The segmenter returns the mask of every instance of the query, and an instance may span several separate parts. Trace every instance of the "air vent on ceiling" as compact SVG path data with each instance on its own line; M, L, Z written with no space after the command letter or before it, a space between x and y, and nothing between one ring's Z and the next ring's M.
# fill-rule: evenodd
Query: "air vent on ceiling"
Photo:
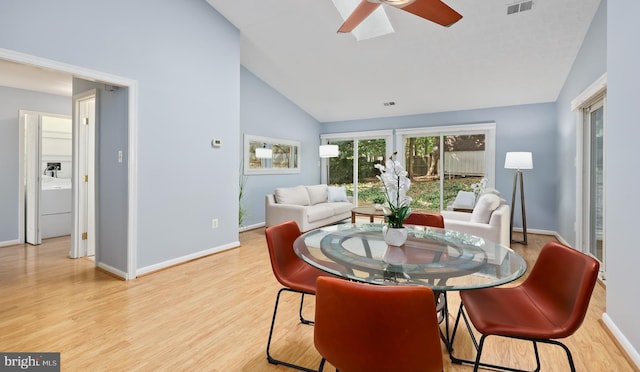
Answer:
M532 0L528 0L526 1L518 2L514 4L510 5L507 6L507 15L515 14L516 13L531 10L532 8L533 2Z

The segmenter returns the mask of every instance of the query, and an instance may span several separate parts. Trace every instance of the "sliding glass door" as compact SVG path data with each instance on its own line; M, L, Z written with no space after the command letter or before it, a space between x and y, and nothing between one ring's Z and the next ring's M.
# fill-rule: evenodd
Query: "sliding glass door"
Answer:
M369 205L374 204L374 197L382 195L381 185L376 177L377 171L373 164L382 163L391 155L391 131L375 131L321 136L323 142L339 146L339 156L325 159L325 167L323 171L323 182L335 186L346 186L347 194L352 197L355 205Z
M472 125L413 129L396 131L396 142L404 155L404 162L412 182L411 187L408 194L413 198L412 209L416 211L420 211L437 213L451 204L457 195L459 191L473 191L471 185L479 182L486 177L489 185L494 185L495 159L495 124L485 124L481 125Z
M603 263L601 269L604 273L605 250L604 241L604 160L604 99L600 99L584 110L584 168L583 177L585 210L582 230L586 233L582 240L587 244L590 254Z

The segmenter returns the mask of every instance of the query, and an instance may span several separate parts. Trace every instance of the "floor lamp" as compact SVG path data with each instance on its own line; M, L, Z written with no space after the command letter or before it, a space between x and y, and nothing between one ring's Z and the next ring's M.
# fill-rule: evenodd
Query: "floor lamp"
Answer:
M515 169L512 198L511 203L510 237L510 241L527 245L527 236L526 217L522 169L533 169L532 154L531 152L507 152L505 160L505 169ZM523 241L513 241L513 227L516 192L517 188L519 182L520 192L523 230Z

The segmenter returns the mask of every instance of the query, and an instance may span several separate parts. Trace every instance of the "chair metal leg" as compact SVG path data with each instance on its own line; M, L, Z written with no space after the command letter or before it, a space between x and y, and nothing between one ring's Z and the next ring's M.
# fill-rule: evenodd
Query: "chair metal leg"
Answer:
M323 372L325 361L326 363L326 359L324 358L323 358L322 359L319 366L318 371L319 372Z
M540 371L540 367L541 369L539 354L537 346L537 342L534 340L532 341L535 355L536 361L536 370L535 368L534 372Z
M498 336L528 341L532 341L536 360L536 369L529 371L486 363L481 363L481 355L485 340L488 335L482 335L478 344L472 330L471 325L463 309L463 304L461 304L459 310L454 326L451 338L451 347L449 353L452 363L461 364L465 363L474 365L474 371L477 371L479 367L485 367L491 369L515 372L536 372L540 371L541 367L540 359L537 344L539 342L555 345L562 347L566 352L570 368L572 372L576 371L573 359L570 351L568 347L559 341L550 339L538 339L522 337L497 335ZM454 341L459 323L460 317L464 320L470 336L476 350L476 356L475 361L457 358L452 354Z
M270 350L270 346L272 338L278 307L280 296L283 291L286 291L303 294L301 295L304 296L303 292L296 291L286 287L280 289L277 295L271 324L269 334L266 352L267 356L268 362L272 364L281 365L300 370L307 372L315 372L317 370L297 365L291 363L276 359L271 356ZM302 300L301 303L300 316L302 322L301 308L302 310Z
M308 320L303 317L302 312L304 301L305 293L302 293L301 298L300 306L299 311L299 316L301 323L308 325L314 325L314 321Z

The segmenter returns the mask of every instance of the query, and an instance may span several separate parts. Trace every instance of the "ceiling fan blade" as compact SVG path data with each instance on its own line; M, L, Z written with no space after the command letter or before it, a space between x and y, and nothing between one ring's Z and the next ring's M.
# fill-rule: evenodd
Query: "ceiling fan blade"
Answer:
M354 10L345 21L337 32L340 33L349 33L354 29L363 21L374 11L382 4L380 3L373 3L366 0L362 0L361 2Z
M460 20L463 17L457 12L441 1L439 0L416 0L406 5L394 5L392 1L387 2L385 1L386 4L403 10L428 20L443 26L448 27Z

